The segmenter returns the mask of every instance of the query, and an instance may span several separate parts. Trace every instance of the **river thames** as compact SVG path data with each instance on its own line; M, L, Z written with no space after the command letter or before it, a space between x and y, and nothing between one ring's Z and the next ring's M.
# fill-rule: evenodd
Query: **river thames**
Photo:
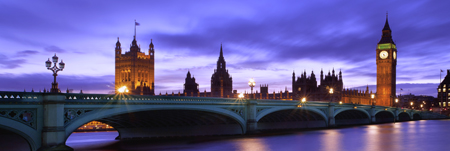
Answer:
M422 120L418 121L401 122L372 125L353 126L341 128L298 131L282 132L272 132L267 134L235 136L207 137L200 137L186 138L174 140L145 140L119 141L114 139L119 134L115 131L109 132L101 132L73 133L65 143L76 150L158 150L169 151L173 150L190 151L210 151L215 150L234 151L266 151L283 150L287 151L291 150L320 151L398 151L405 150L412 151L435 150L447 150L450 145L447 140L450 133L450 120Z

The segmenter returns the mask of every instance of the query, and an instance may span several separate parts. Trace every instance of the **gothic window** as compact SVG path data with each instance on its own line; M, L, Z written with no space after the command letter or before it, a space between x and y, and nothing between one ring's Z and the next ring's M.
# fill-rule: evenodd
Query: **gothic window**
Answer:
M224 68L222 66L222 63L220 63L220 68Z

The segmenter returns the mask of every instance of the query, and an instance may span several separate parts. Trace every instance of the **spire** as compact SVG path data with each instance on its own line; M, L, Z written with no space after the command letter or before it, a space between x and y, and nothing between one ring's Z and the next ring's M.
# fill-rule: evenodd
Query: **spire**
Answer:
M391 30L389 26L388 19L388 14L386 11L386 20L385 25L383 29L384 30L389 30L390 31Z
M191 75L189 70L188 69L187 78L191 78Z
M133 36L132 47L137 47L137 45L136 36Z
M386 13L386 21L383 29L382 30L382 37L378 44L389 43L395 44L393 40L392 39L391 31L388 21L388 16Z
M120 48L121 44L119 40L119 37L117 37L116 47L119 48Z
M223 54L222 43L220 49L220 54L219 58L217 62L217 70L227 71L225 70L226 68L226 64L225 60L223 56Z
M150 48L154 48L154 46L152 42L152 38L151 41L151 42L149 46Z
M222 46L222 42L221 44L220 50L220 54L219 58L223 58L223 53Z

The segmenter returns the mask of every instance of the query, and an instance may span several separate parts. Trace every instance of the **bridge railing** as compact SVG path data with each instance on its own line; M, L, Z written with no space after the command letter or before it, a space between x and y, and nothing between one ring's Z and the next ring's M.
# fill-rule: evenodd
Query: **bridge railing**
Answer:
M38 101L42 100L43 95L41 94L43 93L35 92L18 92L4 91L0 91L0 101Z

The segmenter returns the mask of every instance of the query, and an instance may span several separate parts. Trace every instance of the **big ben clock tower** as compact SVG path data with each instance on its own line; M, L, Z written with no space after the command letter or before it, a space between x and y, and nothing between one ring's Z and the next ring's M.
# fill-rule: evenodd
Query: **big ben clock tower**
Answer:
M386 17L386 22L384 27L382 31L382 37L380 41L377 46L376 53L377 75L377 83L376 100L375 104L383 106L392 106L396 93L396 75L397 55L397 51L396 46L392 38L387 16Z

